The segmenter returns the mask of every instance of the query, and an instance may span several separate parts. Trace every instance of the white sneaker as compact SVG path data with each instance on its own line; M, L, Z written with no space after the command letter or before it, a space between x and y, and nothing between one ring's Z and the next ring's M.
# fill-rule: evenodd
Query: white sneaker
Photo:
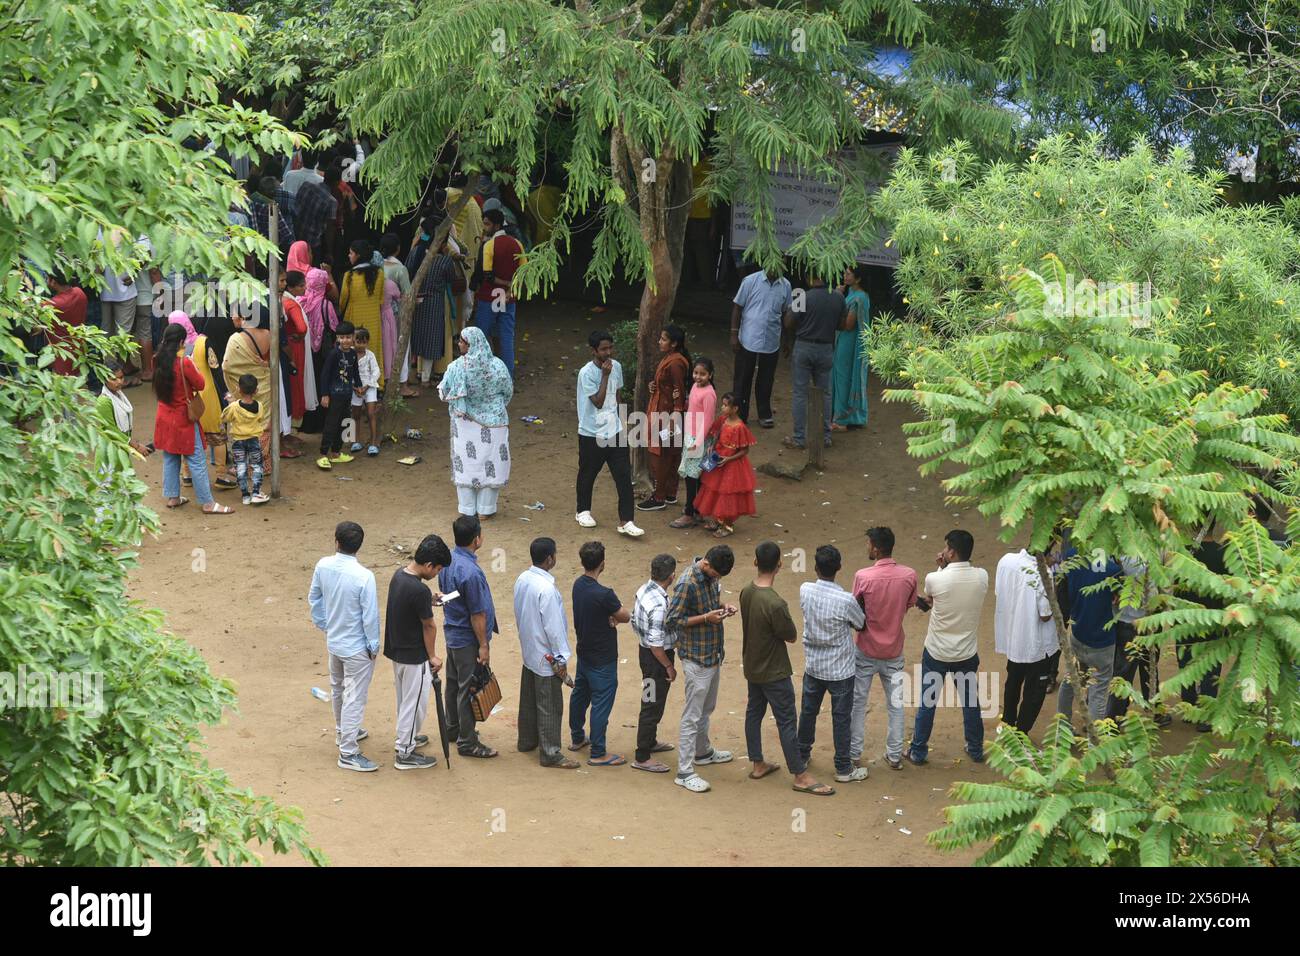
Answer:
M733 754L729 751L715 749L710 754L705 757L696 757L693 762L696 765L703 765L727 763L733 761Z
M835 780L842 783L853 782L857 782L868 779L869 773L868 768L864 767L855 767L849 774L835 774Z
M710 784L697 774L693 774L686 778L675 776L674 780L675 784L693 792L699 793L706 792L711 789Z
M645 531L636 525L630 520L617 528L618 533L627 535L631 537L640 537L644 535Z
M596 527L597 523L590 511L585 511L575 515L575 519L581 526L589 528Z

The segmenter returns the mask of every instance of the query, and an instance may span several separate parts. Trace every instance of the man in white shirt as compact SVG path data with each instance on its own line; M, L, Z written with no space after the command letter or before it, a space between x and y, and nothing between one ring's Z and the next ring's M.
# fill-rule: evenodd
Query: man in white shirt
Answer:
M561 752L561 728L563 709L562 685L567 675L567 661L570 653L567 638L567 620L560 595L551 573L556 563L556 544L552 538L539 537L530 544L531 566L518 576L514 588L514 609L523 663L521 677L517 748L521 753L538 749L540 766L561 769L575 769L579 765Z
M913 764L922 765L927 762L929 739L933 725L935 709L941 697L946 676L952 674L956 693L961 702L967 755L976 763L983 763L983 726L977 685L978 657L978 628L988 585L987 572L970 564L974 541L970 532L954 529L945 536L945 547L937 557L938 570L927 575L922 588L928 602L922 609L931 612L923 653L921 685L913 736L907 757Z
M284 173L281 180L281 188L294 197L304 182L312 182L318 185L323 185L324 177L318 169L318 155L311 150L302 150L302 165L299 169L287 168Z
M1007 657L1007 676L1001 721L1028 734L1041 711L1050 677L1051 654L1059 648L1059 642L1048 593L1043 586L1035 558L1025 549L1005 554L1000 560L996 570L995 645L997 652Z
M624 421L624 416L620 415L619 392L624 383L621 364L613 358L613 337L606 331L593 331L588 338L593 357L579 372L577 379L576 406L578 421L578 470L576 486L576 521L583 527L595 527L597 522L591 512L594 483L603 467L607 466L617 488L619 523L617 532L639 538L645 532L633 523L634 504L630 458Z
M642 694L637 730L637 749L632 767L654 773L667 773L671 768L654 758L652 754L673 750L672 745L657 740L657 728L662 718L670 686L676 677L673 637L663 626L668 600L667 588L672 584L677 565L673 555L659 554L650 562L650 578L636 593L630 626L639 638L639 662L642 675Z
M741 419L748 423L751 387L757 400L760 426L770 429L774 424L771 400L783 326L791 320L792 292L790 282L774 270L753 272L742 281L734 299L731 320L731 344L736 356L732 391L738 399Z

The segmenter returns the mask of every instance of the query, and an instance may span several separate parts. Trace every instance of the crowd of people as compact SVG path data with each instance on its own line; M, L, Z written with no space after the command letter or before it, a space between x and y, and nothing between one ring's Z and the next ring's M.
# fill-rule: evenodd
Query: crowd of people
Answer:
M810 771L820 712L829 695L834 782L848 784L869 778L865 721L874 679L881 681L887 718L882 760L892 771L927 764L934 719L950 678L962 715L965 752L975 764L986 759L978 632L989 588L989 572L973 564L974 537L960 528L947 533L934 570L923 577L893 558L895 535L887 526L867 529L867 564L842 586L843 554L830 543L815 549L814 578L799 584L800 628L775 583L784 565L780 545L760 541L753 551L752 576L735 605L723 602L721 581L737 571L737 557L727 544L717 544L683 568L671 554L654 555L630 605L605 584L606 549L598 539L581 544L567 612L555 575L560 559L554 539L539 536L529 544L530 564L513 583L513 612L522 662L518 691L518 752L536 752L542 768L575 769L584 750L588 767L617 767L630 762L611 747L609 728L619 689L620 627L628 625L637 642L641 680L632 768L658 775L674 771L656 756L676 750L675 784L695 794L712 788L699 769L734 760L709 737L726 655L725 622L740 616L742 672L746 683L745 738L751 779L760 780L781 769L765 757L762 726L770 708L785 768L796 791L822 796L836 791ZM489 717L474 701L492 682L492 639L502 631L490 583L477 558L485 537L478 516L462 514L452 523L453 547L430 533L389 583L381 651L393 662L397 704L394 766L401 771L436 766L423 728L435 680L445 673L446 744L466 758L491 759L499 755L479 734L479 725ZM1060 651L1048 587L1055 591L1080 666L1087 675L1087 721L1122 716L1129 702L1111 693L1110 676L1141 677L1142 694L1149 695L1157 665L1154 650L1132 648L1134 615L1146 613L1143 600L1120 606L1118 589L1096 585L1146 573L1138 562L1081 563L1068 547L1054 550L1045 588L1037 559L1020 549L999 559L995 580L995 644L1007 661L1000 724L1029 733L1059 672ZM376 577L357 560L365 532L354 522L342 522L335 530L336 552L317 562L308 597L313 623L326 634L340 767L365 773L379 769L360 749L367 694L382 641ZM912 610L928 615L917 684L909 693L904 665L905 617ZM675 743L660 739L665 710L674 683L683 688ZM1057 710L1073 722L1074 690L1068 677L1059 683ZM788 646L802 640L804 666L797 701ZM1211 674L1184 699L1217 692ZM443 609L444 657L439 657L435 608ZM915 710L911 738L904 746L904 707ZM566 744L563 687L570 686ZM1213 542L1199 556L1213 565ZM1191 653L1179 646L1180 663Z

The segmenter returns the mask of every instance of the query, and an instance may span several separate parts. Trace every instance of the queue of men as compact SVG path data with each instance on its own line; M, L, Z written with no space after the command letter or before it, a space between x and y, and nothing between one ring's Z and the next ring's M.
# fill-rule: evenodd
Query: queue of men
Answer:
M618 689L618 627L628 623L637 638L641 684L633 768L658 775L674 769L656 756L676 750L675 785L695 794L712 789L701 769L734 760L709 736L726 656L724 623L740 615L742 668L748 699L744 724L751 779L758 780L780 771L764 754L763 723L770 707L782 759L796 791L826 797L836 791L809 771L820 712L829 697L834 782L844 784L868 779L865 719L875 678L882 684L886 721L883 760L891 770L927 763L934 718L950 676L962 714L965 752L973 763L984 762L984 713L980 699L978 631L989 586L988 573L971 563L975 538L966 530L949 531L935 565L919 586L916 571L893 560L894 533L884 526L867 530L869 564L841 586L842 554L831 544L815 550L815 578L800 585L801 629L774 584L783 566L780 545L766 540L754 548L752 579L740 591L738 606L723 602L721 581L736 571L736 556L728 545L717 545L682 569L671 554L656 555L630 607L602 582L606 549L596 540L579 548L581 571L570 589L571 619L556 582L557 548L552 538L538 537L530 544L530 565L515 579L513 609L521 652L517 750L536 753L544 768L575 769L584 750L588 767L622 767L628 758L609 749L607 731ZM400 770L431 768L438 758L420 752L430 741L422 731L435 678L446 676L446 735L463 758L488 759L499 755L478 736L475 696L490 680L491 639L500 631L489 584L476 556L484 541L478 518L460 515L453 524L454 548L429 534L389 582L383 652L393 664L397 707L394 766ZM379 611L374 575L356 560L365 533L352 521L335 528L336 552L316 565L309 596L313 621L327 636L339 767L364 773L379 768L358 746L368 735L361 725L379 645ZM1124 705L1108 692L1113 672L1128 677L1155 663L1130 648L1141 607L1124 608L1101 582L1146 572L1137 562L1076 561L1068 549L1048 571L1079 664L1089 672L1086 707L1089 721L1121 715ZM996 571L995 648L1008 659L1000 722L1027 732L1034 726L1059 667L1057 629L1037 558L1022 550L1002 556ZM912 610L928 615L915 692L905 694L904 617ZM674 745L659 736L667 701L679 683L682 709ZM801 639L804 664L797 703L788 646ZM445 661L438 656L433 608L444 608ZM1060 684L1059 711L1071 715L1075 695L1068 679ZM912 738L904 750L904 706L915 708ZM563 688L572 687L565 744Z

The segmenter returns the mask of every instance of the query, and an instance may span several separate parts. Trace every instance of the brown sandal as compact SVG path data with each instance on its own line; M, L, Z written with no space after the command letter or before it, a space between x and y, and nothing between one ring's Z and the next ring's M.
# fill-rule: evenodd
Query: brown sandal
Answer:
M234 513L234 509L228 506L214 502L212 508L206 508L202 509L204 514L213 515L226 515Z

